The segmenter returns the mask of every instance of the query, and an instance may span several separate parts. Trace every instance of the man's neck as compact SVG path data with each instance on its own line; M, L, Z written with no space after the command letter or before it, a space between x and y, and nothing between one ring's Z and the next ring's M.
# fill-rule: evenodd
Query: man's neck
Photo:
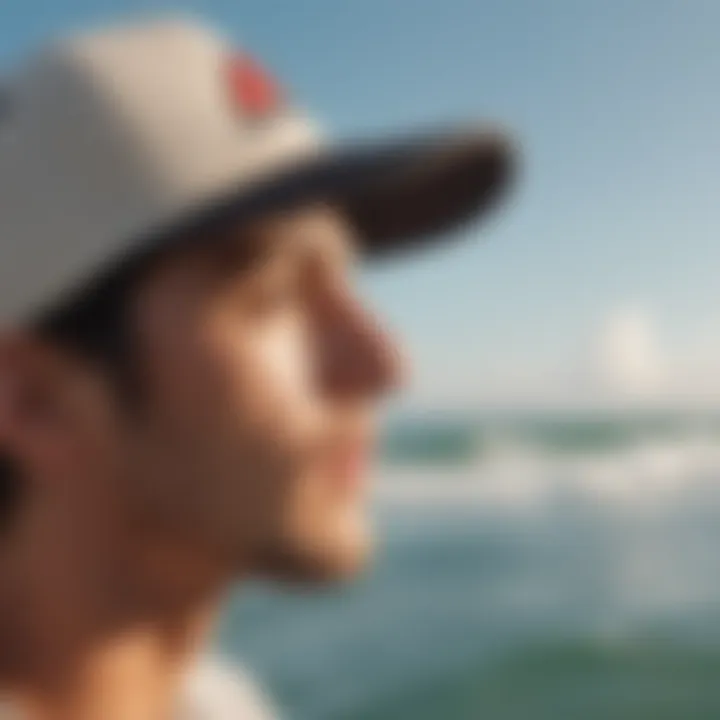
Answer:
M137 555L117 551L113 544L94 537L87 545L80 536L63 535L62 542L51 542L46 527L40 544L31 531L19 535L0 559L0 689L20 706L27 706L27 717L36 720L163 720L170 715L177 688L210 630L223 583L216 573L192 571L192 562L169 561L167 554L139 564Z
M164 640L154 628L139 629L117 636L87 651L83 657L72 659L73 672L64 671L61 677L55 677L44 683L8 687L7 697L21 709L26 720L143 720L168 720L173 717L179 689L192 662L197 647L192 641L176 651L171 651Z

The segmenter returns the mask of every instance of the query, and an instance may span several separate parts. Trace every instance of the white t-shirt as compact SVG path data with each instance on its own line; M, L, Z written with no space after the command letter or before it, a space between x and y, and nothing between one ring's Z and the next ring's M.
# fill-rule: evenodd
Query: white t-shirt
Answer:
M278 720L276 713L272 710L269 702L247 674L214 658L204 657L197 664L189 675L181 693L178 720Z

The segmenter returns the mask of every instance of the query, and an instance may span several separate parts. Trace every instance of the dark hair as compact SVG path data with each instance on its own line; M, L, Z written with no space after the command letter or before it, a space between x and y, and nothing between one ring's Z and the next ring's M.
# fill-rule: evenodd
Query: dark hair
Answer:
M133 323L131 318L133 301L140 283L161 263L173 254L194 246L194 240L201 231L204 238L203 247L226 248L225 222L218 222L201 229L195 228L175 233L171 243L159 244L148 243L148 249L117 262L90 282L29 324L30 331L43 340L65 352L90 362L110 379L122 403L137 408L137 401L142 392L142 380L138 365ZM0 532L6 529L15 516L18 503L22 501L23 489L22 474L11 454L0 446ZM253 247L251 243L247 243L248 258ZM230 243L235 250L237 245Z
M84 359L99 367L129 392L133 386L131 325L129 318L131 299L140 275L140 266L128 265L96 281L50 311L42 314L35 322L30 323L30 330L41 339L61 349ZM16 514L17 508L23 497L23 483L20 470L11 454L0 448L0 532L6 530Z

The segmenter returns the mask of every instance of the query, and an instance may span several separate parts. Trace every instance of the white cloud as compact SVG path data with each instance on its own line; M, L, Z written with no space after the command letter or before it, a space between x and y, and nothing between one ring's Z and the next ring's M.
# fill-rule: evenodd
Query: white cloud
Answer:
M546 348L512 349L494 347L487 351L477 346L433 346L420 344L411 354L415 361L414 381L403 399L411 407L461 409L494 408L594 407L720 406L720 324L708 321L696 326L685 337L663 336L661 325L649 308L637 303L626 303L615 307L595 327L589 326L590 337L570 343L560 353Z
M661 348L653 320L646 310L639 306L633 305L619 308L610 314L602 327L597 341L595 363L596 378L601 390L626 398L651 398L665 390L668 378L667 358Z

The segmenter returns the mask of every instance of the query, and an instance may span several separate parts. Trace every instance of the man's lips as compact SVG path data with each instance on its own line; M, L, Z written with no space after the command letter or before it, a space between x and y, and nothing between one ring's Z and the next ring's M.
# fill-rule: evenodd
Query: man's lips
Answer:
M330 451L326 468L333 483L343 495L358 493L361 489L368 469L371 453L371 443L364 439L340 443Z

